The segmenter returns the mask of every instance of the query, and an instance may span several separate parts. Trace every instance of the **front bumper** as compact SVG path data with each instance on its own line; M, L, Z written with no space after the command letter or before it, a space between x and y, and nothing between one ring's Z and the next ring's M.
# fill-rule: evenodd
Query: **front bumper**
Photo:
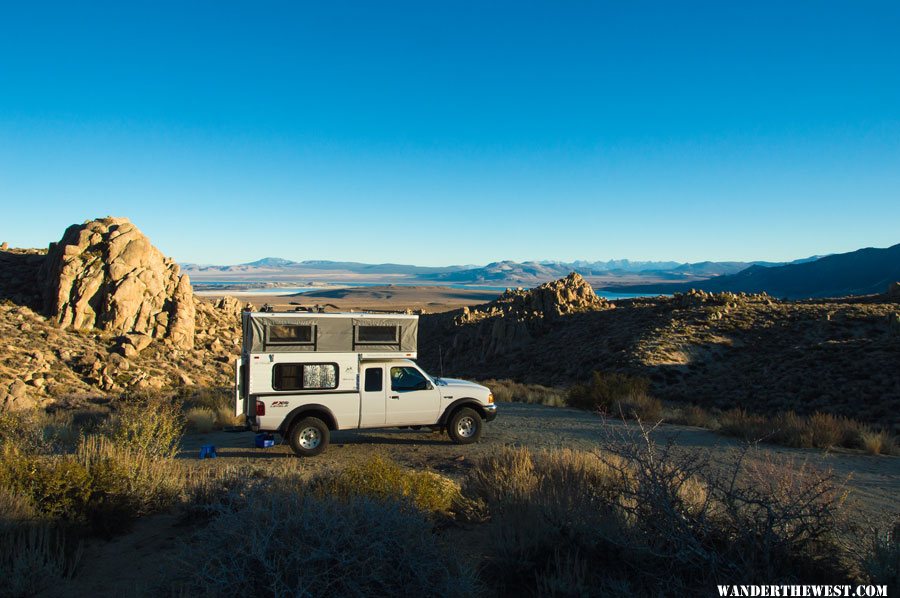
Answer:
M490 422L497 418L497 408L496 404L492 404L484 406L485 415L484 420Z

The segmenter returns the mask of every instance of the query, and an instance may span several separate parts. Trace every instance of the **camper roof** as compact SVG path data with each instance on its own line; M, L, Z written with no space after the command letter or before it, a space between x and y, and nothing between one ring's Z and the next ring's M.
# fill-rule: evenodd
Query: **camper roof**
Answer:
M416 354L417 348L418 315L413 314L344 312L340 313L274 312L244 312L242 320L244 350L253 353L316 352L391 353Z

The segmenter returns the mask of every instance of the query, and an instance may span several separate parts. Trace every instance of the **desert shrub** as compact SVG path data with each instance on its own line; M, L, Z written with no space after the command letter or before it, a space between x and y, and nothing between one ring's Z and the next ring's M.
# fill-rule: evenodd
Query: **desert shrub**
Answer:
M0 444L8 444L13 445L24 452L35 454L50 454L57 451L57 447L52 429L48 424L50 419L47 413L41 410L35 409L15 412L5 411L0 413Z
M176 501L184 484L185 476L179 476L170 462L115 444L105 437L92 436L84 439L79 448L75 458L87 468L91 479L92 495L84 514L94 532L107 536L127 530L136 518L168 507Z
M872 455L886 454L889 455L897 453L896 439L884 430L877 431L866 428L860 431L859 442L861 447L868 453Z
M618 373L608 373L594 372L590 383L574 385L569 391L568 404L573 407L603 412L615 416L648 420L658 419L662 412L662 403L648 395L649 379Z
M339 472L320 475L312 481L311 485L319 496L345 499L352 496L362 496L382 500L408 501L422 511L433 513L449 513L462 506L462 496L458 487L453 481L432 472L407 469L386 457L379 455L375 455L362 463L349 466Z
M714 415L702 407L695 405L690 405L677 409L673 415L666 420L674 423L703 428L712 429L716 428L718 424Z
M773 424L763 416L750 413L742 408L738 407L723 412L718 416L719 426L717 431L725 435L739 438L743 440L754 442L769 438L773 435Z
M492 516L491 557L484 579L497 581L499 593L566 594L566 588L583 588L582 595L631 594L648 595L702 593L714 584L736 579L765 579L784 583L806 579L845 581L854 577L841 537L848 537L841 514L843 494L831 475L791 463L740 460L732 471L711 466L705 453L680 451L655 445L647 432L638 436L624 436L607 443L604 451L589 454L570 451L536 454L512 449L480 459L462 488L485 502Z
M115 442L133 451L153 457L173 457L177 452L179 443L183 434L185 424L180 401L161 394L149 394L136 397L124 397L115 414L108 420L103 428L103 432Z
M353 496L341 500L318 497L293 491L282 492L260 489L243 498L233 494L231 501L214 507L214 518L198 534L184 556L184 592L190 595L329 596L472 595L476 593L475 576L434 534L425 515L403 503ZM198 546L204 558L197 558Z
M813 447L822 448L828 448L839 445L845 436L845 428L847 425L842 419L826 413L817 412L810 415L807 419L808 425L810 429L811 443Z
M216 415L211 409L199 407L190 409L187 411L185 416L187 427L194 432L203 433L207 433L213 430L216 422Z
M12 492L29 498L33 506L45 516L56 519L75 520L85 512L85 508L93 492L92 481L86 468L73 457L69 455L57 456L39 456L27 454L10 445L5 445L0 460L0 484Z
M566 406L566 392L561 389L548 387L536 384L524 384L507 379L499 380L489 379L481 383L491 389L497 402L520 402L530 404L538 404L556 407Z
M0 531L0 575L4 580L0 588L0 596L14 598L37 595L52 588L61 580L71 577L81 556L80 543L72 548L62 531L45 524L31 524Z

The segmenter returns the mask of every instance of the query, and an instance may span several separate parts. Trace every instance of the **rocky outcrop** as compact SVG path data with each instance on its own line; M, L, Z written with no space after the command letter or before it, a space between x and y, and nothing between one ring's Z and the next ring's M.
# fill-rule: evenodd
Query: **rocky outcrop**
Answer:
M772 298L766 293L741 293L726 292L714 293L696 289L691 289L685 293L673 293L672 301L677 307L686 308L708 305L723 305L727 307L736 307L741 304L748 303L764 303L770 306L773 302Z
M578 314L612 309L613 304L597 296L590 285L578 273L572 273L566 277L528 290L509 289L496 300L486 304L422 318L420 322L420 336L425 347L425 360L437 358L438 363L445 357L450 362L459 363L467 360L483 362L499 355L508 355L523 351L558 323ZM441 348L434 352L435 345Z
M567 314L611 308L612 304L596 295L588 282L580 275L574 272L564 278L543 284L532 289L509 289L496 300L487 304L469 309L464 307L458 319L460 323L474 322L485 318L502 317L522 319L553 319Z
M95 328L124 335L135 334L151 339L167 339L179 348L193 348L195 327L195 306L190 282L173 260L165 256L126 218L104 218L69 227L59 242L51 245L42 269L44 310L60 327L81 330ZM127 344L135 349L145 341L137 337Z

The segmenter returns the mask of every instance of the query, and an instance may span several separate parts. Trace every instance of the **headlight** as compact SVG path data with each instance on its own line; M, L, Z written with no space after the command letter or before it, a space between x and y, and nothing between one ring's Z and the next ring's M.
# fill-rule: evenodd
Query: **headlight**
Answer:
M489 404L493 404L494 402L494 397L492 393L489 393L487 400L488 405Z

